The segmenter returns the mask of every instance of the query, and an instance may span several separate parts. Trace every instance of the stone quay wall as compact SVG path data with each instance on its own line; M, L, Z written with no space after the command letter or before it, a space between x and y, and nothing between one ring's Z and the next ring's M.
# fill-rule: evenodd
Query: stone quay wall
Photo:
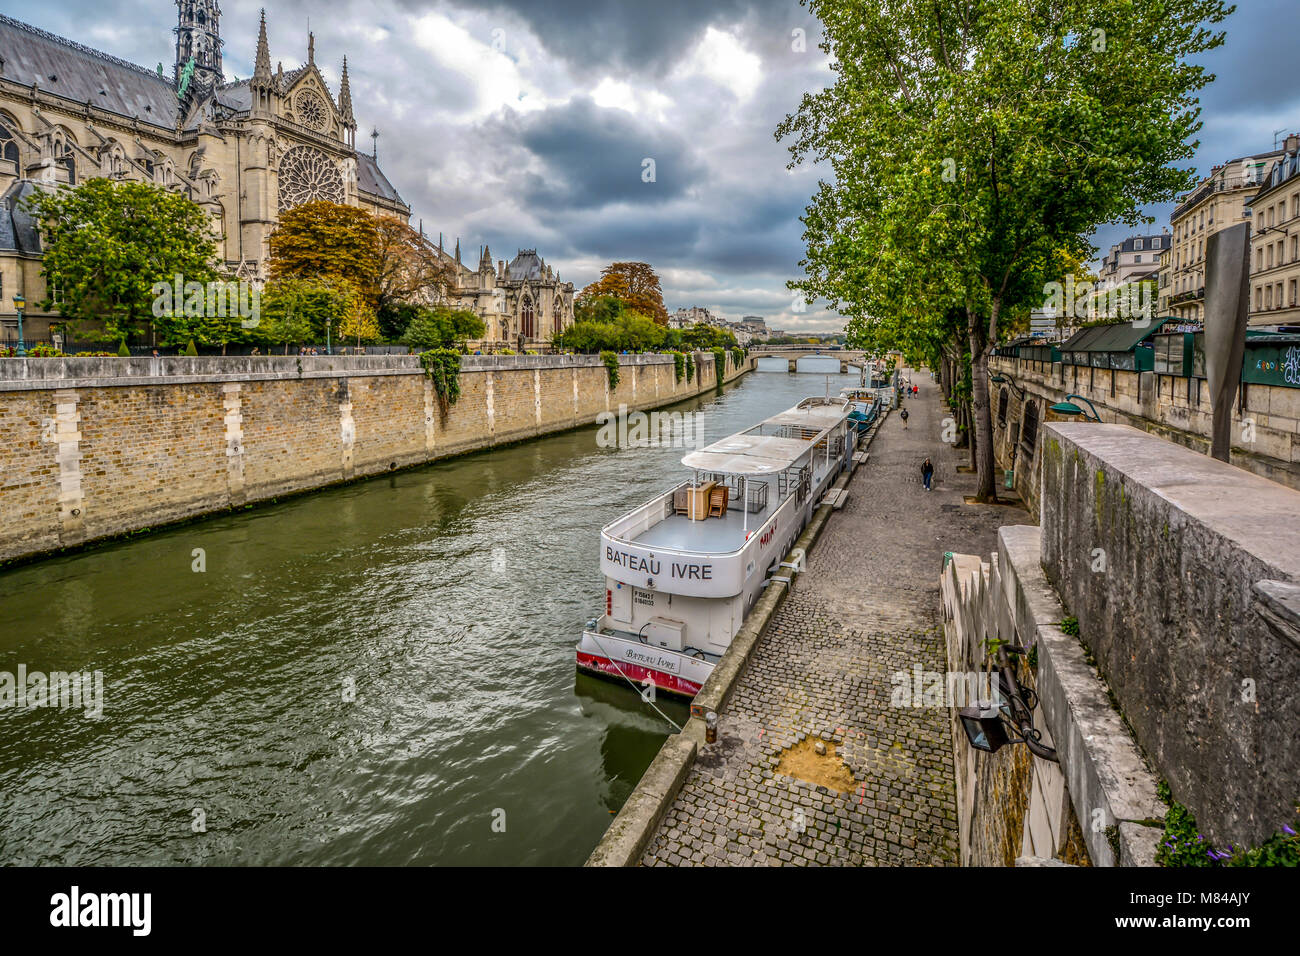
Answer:
M597 356L464 356L459 400L443 416L435 389L415 356L308 356L9 359L0 364L0 560L23 559L109 537L593 423L600 412L656 408L705 393L719 385L712 352L695 353L696 378L677 382L672 355L622 355L619 386L610 389L606 367ZM750 359L733 368L729 352L722 382L732 381L753 367Z
M1300 492L1126 425L1053 421L1041 432L1041 527L1001 527L998 552L984 558L955 554L941 577L950 668L964 671L987 663L990 637L1021 647L1016 666L1019 683L1036 691L1034 725L1057 752L1059 764L1029 755L1023 746L1006 747L992 755L974 752L954 722L962 861L978 865L1037 862L1149 865L1156 859L1166 807L1156 794L1159 780L1168 781L1173 799L1191 809L1207 842L1222 848L1259 844L1292 820L1300 783L1300 757L1293 746L1300 702Z
M1300 793L1300 755L1294 746L1300 706L1300 492L1125 426L1054 422L1045 431L1042 500L1042 559L1047 578L1079 625L1079 632L1153 768L1169 784L1175 799L1192 809L1204 833L1221 846L1257 844L1294 819L1294 805Z
M1041 467L1040 433L1044 423L1057 418L1047 410L1070 394L1079 394L1092 401L1104 422L1130 425L1204 454L1209 449L1213 413L1207 384L1202 379L1143 372L1084 367L1009 357L994 357L989 364L990 373L1009 377L1010 382L990 383L995 453L999 471L1014 470L1014 486L1033 515L1038 516ZM1233 411L1231 461L1241 469L1300 490L1300 389L1254 384L1242 384ZM1025 429L1027 405L1035 406L1029 416L1039 422L1031 437ZM1000 404L1005 393L1005 412Z

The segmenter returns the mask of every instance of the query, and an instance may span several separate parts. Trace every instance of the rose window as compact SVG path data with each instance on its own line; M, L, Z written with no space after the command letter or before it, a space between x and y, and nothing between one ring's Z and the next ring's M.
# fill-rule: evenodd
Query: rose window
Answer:
M336 164L321 151L305 146L296 146L287 151L280 164L279 173L279 210L283 211L307 202L322 200L338 203L344 202L344 186L342 177Z

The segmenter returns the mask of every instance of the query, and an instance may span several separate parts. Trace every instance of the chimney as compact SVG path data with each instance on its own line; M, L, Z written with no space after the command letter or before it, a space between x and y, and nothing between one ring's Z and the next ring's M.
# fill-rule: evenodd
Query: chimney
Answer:
M1293 133L1287 136L1284 145L1284 150L1288 153L1294 153L1300 149L1300 133Z

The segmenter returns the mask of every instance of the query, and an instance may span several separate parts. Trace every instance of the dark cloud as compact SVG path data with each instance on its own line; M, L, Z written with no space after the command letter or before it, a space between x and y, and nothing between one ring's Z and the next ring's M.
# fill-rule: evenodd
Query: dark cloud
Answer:
M772 131L805 92L831 81L816 47L818 22L793 0L296 0L225 0L222 20L227 70L243 77L251 72L260 6L266 2L272 59L290 68L305 59L308 27L316 33L317 61L331 77L348 54L362 147L369 148L368 130L378 127L380 164L430 233L460 238L467 259L489 242L495 258L511 258L520 247L535 247L569 279L584 285L610 260L633 258L650 261L662 272L669 307L703 304L731 315L763 314L773 326L800 329L838 327L839 319L816 308L795 314L785 282L796 277L802 252L800 214L816 186L817 170L785 171L788 155ZM1300 9L1294 0L1249 0L1229 19L1227 43L1202 61L1218 79L1201 94L1205 125L1192 162L1200 174L1233 157L1272 148L1274 129L1300 129L1300 91L1291 80ZM16 13L45 29L142 64L172 66L176 8L170 0L60 0ZM701 63L698 49L711 27L725 31L757 65L742 82L722 64ZM1133 228L1113 225L1099 229L1094 239L1103 252ZM611 81L630 91L615 109L596 90ZM656 184L641 181L642 159L656 160ZM1167 204L1149 208L1158 232L1172 208ZM503 56L489 49L494 29L507 37ZM802 53L790 33L804 30Z

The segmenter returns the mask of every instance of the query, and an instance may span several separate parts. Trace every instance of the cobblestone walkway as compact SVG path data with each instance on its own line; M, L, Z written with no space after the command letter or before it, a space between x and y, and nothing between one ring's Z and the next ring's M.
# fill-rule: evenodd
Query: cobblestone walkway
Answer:
M913 373L922 394L906 403L910 417L906 430L896 411L885 422L871 447L869 462L854 474L845 508L833 514L810 555L809 569L775 615L720 716L718 743L705 746L642 861L646 865L956 865L956 814L948 712L943 709L890 707L894 673L945 669L937 581L945 550L984 555L995 548L997 526L1027 520L1017 508L963 506L963 495L973 491L975 476L955 471L966 458L939 439L947 411L928 373ZM826 742L827 757L804 756L841 777L822 786L776 772L787 749L808 738ZM935 466L935 491L924 492L919 466L928 454Z

